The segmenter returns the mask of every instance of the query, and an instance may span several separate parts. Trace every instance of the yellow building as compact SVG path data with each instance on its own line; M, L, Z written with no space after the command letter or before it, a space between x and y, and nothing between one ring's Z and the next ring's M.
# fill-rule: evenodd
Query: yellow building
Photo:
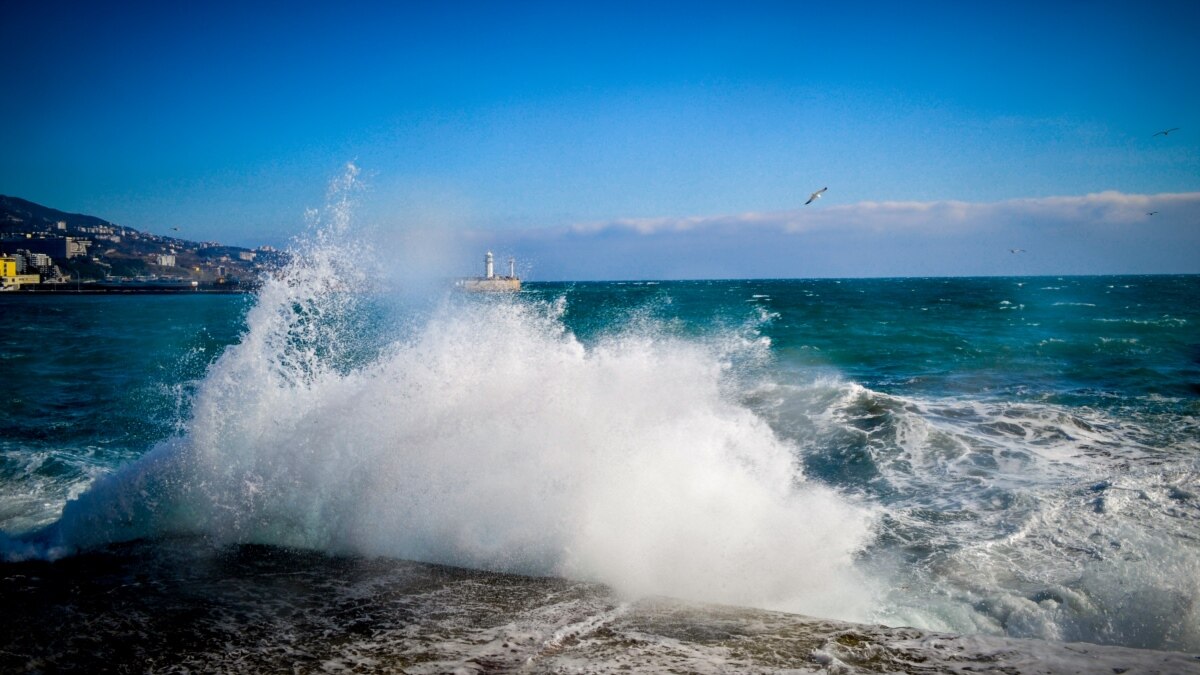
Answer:
M37 274L18 274L17 262L15 258L7 257L0 257L0 289L7 290L15 290L20 288L24 284L36 284L40 282L40 276Z

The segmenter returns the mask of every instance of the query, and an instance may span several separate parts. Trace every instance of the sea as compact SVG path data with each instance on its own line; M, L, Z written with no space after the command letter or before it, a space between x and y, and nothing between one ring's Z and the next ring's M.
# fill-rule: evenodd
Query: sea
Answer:
M344 237L318 237L254 294L149 296L0 293L0 672L1200 672L1200 276L1144 276L529 282L518 293L462 293L449 283L389 284L361 270L361 252Z

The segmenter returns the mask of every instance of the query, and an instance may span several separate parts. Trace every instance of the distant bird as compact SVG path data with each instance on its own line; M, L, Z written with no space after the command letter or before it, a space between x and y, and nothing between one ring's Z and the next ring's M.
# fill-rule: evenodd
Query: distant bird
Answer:
M809 198L804 204L807 205L820 198L824 192L829 188L824 187L819 190L811 194Z
M177 227L172 227L173 230L177 231L181 228Z
M1024 249L1016 248L1011 248L1009 249L1010 253L1015 254L1024 253L1025 251Z
M1152 137L1160 135L1168 136L1171 132L1179 130L1181 128L1171 128L1162 131L1156 132Z
M1156 211L1150 211L1152 212L1147 212L1148 217L1149 216L1152 216L1160 212Z

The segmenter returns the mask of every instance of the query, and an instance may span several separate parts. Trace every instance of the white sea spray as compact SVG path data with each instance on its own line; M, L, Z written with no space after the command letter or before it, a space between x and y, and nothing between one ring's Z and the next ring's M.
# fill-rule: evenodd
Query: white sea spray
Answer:
M451 297L375 348L362 350L362 336L375 329L362 303L379 292L361 272L362 245L348 232L340 205L288 269L267 280L248 316L246 334L217 359L199 386L185 432L70 503L49 539L57 551L174 532L197 532L226 542L271 544L454 564L473 568L601 581L628 595L662 594L856 619L868 617L874 590L854 562L871 537L874 511L804 477L792 448L730 392L736 366L769 345L737 325L710 338L686 338L639 315L585 346L562 323L563 304L504 297Z

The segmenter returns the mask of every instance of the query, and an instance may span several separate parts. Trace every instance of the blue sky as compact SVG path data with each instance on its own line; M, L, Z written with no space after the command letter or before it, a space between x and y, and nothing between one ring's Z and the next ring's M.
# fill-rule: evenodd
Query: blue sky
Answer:
M435 254L474 270L483 247L520 258L528 278L655 278L1200 272L1200 39L1200 2L964 3L499 3L196 4L118 3L103 6L18 2L0 8L0 69L6 94L0 127L0 193L153 231L242 245L283 245L305 229L305 209L323 206L328 185L353 161L363 185L353 218L385 243L417 257ZM823 198L805 208L809 192L829 186Z

